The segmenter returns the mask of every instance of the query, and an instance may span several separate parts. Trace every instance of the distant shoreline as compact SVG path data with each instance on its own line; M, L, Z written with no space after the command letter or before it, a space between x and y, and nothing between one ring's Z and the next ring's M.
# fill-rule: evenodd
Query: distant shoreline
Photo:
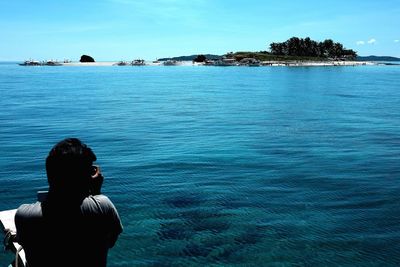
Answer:
M367 61L320 61L316 62L310 61L275 61L266 61L261 63L259 67L270 66L287 66L291 67L300 66L310 67L333 66L352 66L379 65L378 63ZM98 62L84 63L78 62L60 63L60 66L83 67L112 67L110 66L121 67L117 64L121 63L118 61L113 62ZM207 66L203 63L194 63L191 61L177 61L173 66ZM145 62L145 66L164 66L163 62ZM136 67L129 64L121 66L132 67Z

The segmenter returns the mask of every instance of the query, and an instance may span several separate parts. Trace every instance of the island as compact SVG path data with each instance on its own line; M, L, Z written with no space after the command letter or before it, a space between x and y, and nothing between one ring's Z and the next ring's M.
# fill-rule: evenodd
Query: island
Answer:
M74 62L67 60L61 63L56 61L46 62L31 61L26 61L19 65L28 66L126 66L224 66L247 66L251 67L268 66L348 66L371 65L378 65L382 64L389 65L398 65L395 63L377 63L376 59L395 61L400 59L392 57L359 57L356 51L345 48L342 44L331 39L327 39L323 41L315 41L308 37L304 38L293 37L283 42L274 42L269 45L267 50L255 52L249 51L230 52L223 55L201 54L186 56L163 58L153 61L146 61L142 59L106 62L96 62L93 57L86 55L82 55L79 62Z

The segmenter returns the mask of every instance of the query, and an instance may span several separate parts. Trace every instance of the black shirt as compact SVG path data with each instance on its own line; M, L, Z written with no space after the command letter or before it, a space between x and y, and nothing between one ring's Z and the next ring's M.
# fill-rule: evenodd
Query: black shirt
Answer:
M19 207L15 216L15 222L18 241L24 249L27 261L29 267L42 266L106 266L108 249L112 247L122 231L122 225L117 210L111 201L105 195L87 196L76 204L73 204L67 199L56 201L47 200L43 202L37 202L33 204L24 204Z

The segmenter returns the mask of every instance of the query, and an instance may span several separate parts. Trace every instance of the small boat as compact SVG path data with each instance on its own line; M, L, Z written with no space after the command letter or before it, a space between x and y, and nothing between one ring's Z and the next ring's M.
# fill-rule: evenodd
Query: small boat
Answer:
M254 58L242 58L244 59L240 60L240 65L245 66L253 67L257 67L261 66L261 62L258 60Z
M18 64L21 66L40 66L41 64L39 61L29 60L28 60L23 63Z
M206 59L204 62L204 65L207 66L214 66L216 64L215 60L210 60Z
M42 65L51 66L62 66L62 64L56 61L50 60L46 62Z
M132 67L133 66L144 66L146 65L144 60L142 59L137 59L131 62Z
M225 58L221 59L215 62L214 66L237 66L238 64L238 62L233 58Z
M163 64L165 66L175 66L179 65L179 62L175 60L166 60L168 61L164 61Z
M119 62L114 64L114 65L121 66L126 66L129 64L127 62L123 61L119 61Z

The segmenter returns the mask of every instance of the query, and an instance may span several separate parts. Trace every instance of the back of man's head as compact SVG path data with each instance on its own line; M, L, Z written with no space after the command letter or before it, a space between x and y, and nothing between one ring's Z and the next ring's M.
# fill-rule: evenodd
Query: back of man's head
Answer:
M96 157L92 150L83 143L78 138L68 138L61 141L54 146L50 151L46 161L46 169L48 181L50 187L50 191L57 193L83 193L88 192L90 178L92 173L92 164L96 159Z

